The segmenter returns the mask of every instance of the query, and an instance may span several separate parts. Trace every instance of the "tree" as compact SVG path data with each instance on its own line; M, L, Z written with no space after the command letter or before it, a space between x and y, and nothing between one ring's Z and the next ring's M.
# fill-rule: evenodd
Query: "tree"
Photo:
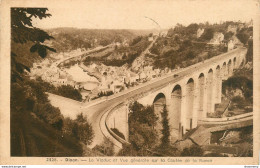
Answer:
M228 40L235 34L233 32L229 31L230 32L226 32L224 35L224 39L226 40Z
M167 46L168 45L168 41L166 40L164 40L164 45Z
M249 39L251 40L248 40L248 48L246 56L246 61L248 62L252 62L253 60L253 39Z
M149 106L145 107L141 104L136 101L130 106L131 111L129 115L130 118L141 123L148 124L146 125L154 127L155 126L158 119L155 114L152 106Z
M141 36L137 36L139 37L134 38L131 44L129 45L132 46L133 46L141 41L143 37Z
M34 156L54 156L58 153L63 156L77 155L78 157L82 152L81 146L75 138L68 137L61 132L63 125L63 117L58 109L52 106L49 102L45 93L46 89L52 87L52 86L37 80L30 80L28 76L24 75L24 70L30 71L29 67L27 64L33 57L38 57L37 52L43 59L47 54L47 50L56 51L52 48L45 45L43 41L52 39L52 37L42 30L35 28L32 24L32 18L37 18L41 19L51 16L50 14L46 13L47 9L45 8L11 8L11 103L11 112L10 116L11 120L11 131L10 135L11 141L11 156L23 156L27 155ZM22 52L26 50L29 53Z
M160 55L159 46L154 44L153 45L150 50L151 53L153 54Z
M205 40L209 40L213 38L214 34L214 29L212 28L209 28L205 29L205 30L201 37L200 38Z
M236 34L236 35L239 40L244 44L246 44L247 43L250 36L244 31L241 31Z
M32 17L41 19L52 16L50 15L52 14L47 13L48 8L11 8L11 39L12 43L10 44L19 43L23 44L31 42L32 44L31 48L30 49L31 52L38 52L38 53L42 58L46 57L47 53L47 49L51 51L56 52L56 50L44 44L45 41L53 39L54 38L44 31L40 29L33 26L32 23ZM21 79L21 74L25 68L29 71L29 69L24 63L19 61L17 58L18 54L13 52L13 44L11 47L11 76L12 81L16 81L17 78Z
M83 116L82 112L81 114L77 116L77 118L73 124L72 129L72 133L76 138L82 142L87 145L90 145L92 142L94 135L94 133L92 127L87 121L86 117L83 117Z
M169 123L168 116L168 112L166 108L166 106L164 106L163 110L161 116L162 114L162 127L163 127L161 131L162 133L161 141L161 145L159 145L163 148L165 148L169 146L170 140L169 141L170 133Z
M72 86L68 85L61 85L63 86L59 86L57 89L57 91L55 91L56 94L69 98L79 101L82 101L82 96L78 90L73 88Z
M188 26L187 27L187 31L186 29L187 33L188 34L195 34L197 31L199 27L199 25L195 23L193 23Z
M102 39L99 43L100 45L105 46L110 44L110 41L107 39Z
M147 149L151 149L156 145L156 141L158 136L156 131L154 128L158 119L155 114L152 107L151 106L145 107L137 102L135 102L130 106L129 121L129 129L130 127L129 134L129 140L131 143L131 152L135 151L134 153L139 156L142 156L147 155Z
M193 51L191 49L187 54L187 58L190 59L196 58L195 57L195 55Z
M122 59L127 59L126 53L124 53L122 57Z
M229 91L228 95L229 94L233 93L231 91L236 89L240 89L242 92L245 99L251 99L249 98L253 96L253 84L252 80L251 80L244 76L233 76L227 79L227 80L223 82L223 89L222 91L225 95L227 90L228 91Z
M185 26L184 26L181 24L177 23L173 30L173 32L169 34L175 33L176 35L176 33L179 34L184 34L184 32ZM170 32L170 31L169 30L169 32Z
M49 103L46 103L42 104L36 104L33 110L34 113L41 119L47 123L48 123L58 130L61 130L63 126L63 116L61 114L59 109L54 107L50 104Z

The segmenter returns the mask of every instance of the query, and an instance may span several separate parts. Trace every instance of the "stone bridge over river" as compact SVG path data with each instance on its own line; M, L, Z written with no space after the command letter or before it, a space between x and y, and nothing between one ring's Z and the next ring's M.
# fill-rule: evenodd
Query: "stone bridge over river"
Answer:
M177 70L167 75L119 93L93 102L88 104L82 104L80 111L87 116L91 123L95 132L95 137L92 145L94 146L98 143L102 142L104 136L109 137L117 147L122 147L122 143L128 143L128 106L129 102L137 101L144 105L153 105L156 114L159 116L160 112L165 104L168 111L168 114L171 137L171 142L181 138L184 134L191 129L197 127L198 120L207 118L207 113L213 113L215 110L215 105L221 102L222 81L226 79L233 74L233 70L245 64L247 49L241 47L220 55L188 67L183 69ZM115 128L125 135L125 140L119 137L110 129Z

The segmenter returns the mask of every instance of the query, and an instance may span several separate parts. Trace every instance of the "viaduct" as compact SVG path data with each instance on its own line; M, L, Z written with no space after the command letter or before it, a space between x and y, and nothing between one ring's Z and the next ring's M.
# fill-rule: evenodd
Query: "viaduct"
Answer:
M123 93L123 95L128 95L129 93L136 92L129 96L124 96L127 98L122 98L105 112L102 117L100 125L101 130L104 135L112 138L116 146L121 147L121 143L128 143L128 115L129 111L128 106L130 102L137 101L144 105L153 105L155 113L159 118L160 122L160 114L164 106L167 108L170 128L170 140L175 141L182 138L185 133L190 130L197 127L198 121L207 118L207 113L214 113L215 109L215 105L221 103L222 81L231 76L234 70L244 65L246 61L246 48L238 48L226 53L225 53L207 60L177 71L170 74L165 78L147 84L133 91L128 91L128 93ZM111 129L117 128L125 136L125 140L116 135Z

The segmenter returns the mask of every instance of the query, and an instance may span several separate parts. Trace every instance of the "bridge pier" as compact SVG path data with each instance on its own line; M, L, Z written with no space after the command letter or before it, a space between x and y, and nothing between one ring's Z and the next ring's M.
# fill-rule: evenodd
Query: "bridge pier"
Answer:
M195 87L194 80L191 78L190 78L187 83L186 86L186 116L185 115L186 119L185 123L186 127L186 130L191 130L193 127L193 122L194 116L193 116L195 112L194 109L195 91Z
M228 77L227 72L228 74L227 67L226 62L225 62L222 67L221 72L222 70L222 78L223 80L227 80Z
M181 112L180 117L181 115L180 119L181 139L182 137L186 132L186 122L187 106L187 94L186 85L185 85L183 86L182 87L182 92L181 107Z
M210 113L214 113L215 111L215 105L217 102L216 96L217 94L217 85L218 81L216 72L213 72L212 88L212 100L211 104Z
M207 80L208 77L205 77L205 81L203 89L204 89L203 94L204 94L203 97L203 101L202 114L201 118L207 118L207 106L208 102L206 101L208 101L207 96L208 87L207 86L207 82L208 78Z
M194 97L194 104L193 108L192 123L192 129L197 127L198 116L199 110L199 101L200 97L199 92L199 83L197 82L195 82Z
M241 63L241 58L240 53L236 59L236 68L239 68Z
M181 111L182 93L182 88L179 86L181 85L178 85L174 87L171 93L171 97L169 102L170 102L168 114L169 118L170 134L170 138L171 142L175 142L177 140L182 138L182 134L181 130L182 126L181 121Z
M218 91L217 91L219 95L218 94L218 98L217 103L221 103L222 99L222 81L223 83L222 78L220 74L219 83Z
M207 93L207 113L213 113L214 111L214 92L215 94L214 89L214 74L212 69L210 69L208 73L207 82L206 81Z
M221 96L222 84L222 80L220 66L217 66L216 70L216 74L215 79L216 77L215 83L216 81L216 85L215 92L216 90L215 94L216 92L215 96L216 94L215 99L215 103L217 104L221 103Z
M228 79L231 75L232 77L233 68L231 60L228 61L228 67L227 65L228 70L227 73L227 77Z

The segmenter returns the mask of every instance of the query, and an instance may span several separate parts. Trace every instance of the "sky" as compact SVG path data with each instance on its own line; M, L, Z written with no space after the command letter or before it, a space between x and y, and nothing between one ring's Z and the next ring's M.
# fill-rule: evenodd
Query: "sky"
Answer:
M46 4L52 17L46 19L33 21L35 26L41 28L71 27L97 29L167 29L173 27L178 23L185 25L189 25L191 23L202 23L207 21L210 23L218 23L222 21L249 21L255 13L256 6L257 2L254 0L184 0L131 0L133 1L127 0L88 0L84 1L76 0L73 1L69 0L65 0L58 4L59 3Z

